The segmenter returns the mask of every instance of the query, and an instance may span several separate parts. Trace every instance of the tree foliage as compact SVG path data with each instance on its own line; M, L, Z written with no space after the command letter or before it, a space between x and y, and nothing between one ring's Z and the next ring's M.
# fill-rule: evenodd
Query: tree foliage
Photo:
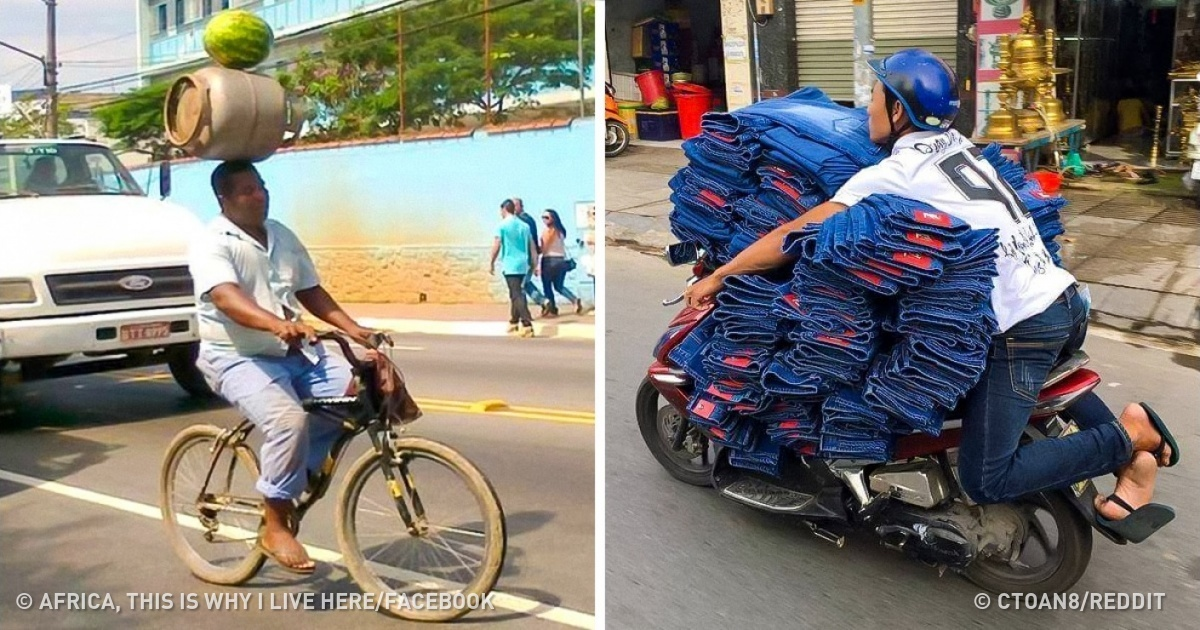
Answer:
M168 155L171 148L164 135L163 109L165 98L170 86L170 82L160 82L136 90L125 95L118 101L96 108L93 113L101 123L105 136L120 141L122 148L149 153L153 159L165 159Z
M536 95L542 91L579 85L576 0L534 0L517 4L503 0L492 0L489 18L491 85L488 89L484 21L482 0L445 0L404 11L400 19L403 33L403 89L406 126L450 126L472 113L502 121L514 109L536 105ZM304 54L279 79L291 91L309 99L315 117L314 130L319 137L334 138L395 134L399 126L397 14L393 12L357 19L332 29L323 52ZM583 3L584 69L594 64L594 2Z
M43 138L46 127L46 112L42 111L43 108L34 107L32 99L27 98L14 104L15 111L8 116L0 119L0 138L14 139L19 138ZM59 109L57 137L64 137L76 133L76 127L67 121L68 108L60 103Z

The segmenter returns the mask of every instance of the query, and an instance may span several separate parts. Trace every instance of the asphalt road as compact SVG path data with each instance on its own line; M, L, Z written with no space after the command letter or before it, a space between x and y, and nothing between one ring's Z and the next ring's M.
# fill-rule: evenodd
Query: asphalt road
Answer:
M223 593L269 595L361 592L340 565L322 565L313 577L292 576L269 561L261 575L239 588L216 587L194 579L169 548L157 510L158 478L165 447L176 433L193 423L235 424L238 416L224 405L191 402L160 369L29 383L12 390L17 415L4 418L0 438L0 628L135 628L186 624L189 628L422 627L363 610L282 611L251 604L248 610L131 610L126 594L193 594ZM588 627L594 626L594 424L578 416L594 409L593 344L584 342L401 335L397 356L418 399L467 402L501 399L515 407L537 407L514 416L429 410L411 432L450 444L474 461L492 481L508 517L508 559L496 590L511 596L493 612L477 612L462 620L468 627L525 628ZM15 603L18 593L31 593L39 604L44 593L111 594L123 611L19 611ZM335 490L305 518L301 539L310 546L337 551L333 519ZM368 444L361 435L338 470L338 480ZM60 484L49 489L30 486L26 477ZM63 496L75 489L91 491L80 496Z
M661 308L658 301L679 294L689 273L642 254L610 246L606 253L608 338L622 340L607 346L605 383L606 627L671 629L719 627L908 628L1020 627L1033 625L1060 628L1194 628L1200 615L1200 505L1195 490L1200 479L1200 361L1194 348L1181 353L1112 340L1102 332L1092 333L1086 347L1104 381L1098 394L1114 408L1132 400L1150 400L1171 424L1185 457L1179 465L1160 474L1156 500L1174 506L1178 520L1141 545L1116 546L1096 535L1090 568L1072 592L1163 593L1162 610L1095 612L997 609L977 610L973 598L981 589L949 572L944 575L879 546L871 535L850 536L843 550L808 534L794 522L725 501L710 490L688 486L671 479L650 456L639 435L633 413L633 396L650 360L651 348L678 307ZM1111 490L1110 478L1097 482Z

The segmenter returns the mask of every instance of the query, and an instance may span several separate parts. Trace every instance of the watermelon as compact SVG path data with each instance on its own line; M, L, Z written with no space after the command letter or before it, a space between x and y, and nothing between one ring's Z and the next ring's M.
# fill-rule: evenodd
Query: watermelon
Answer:
M268 56L274 41L274 34L269 25L260 17L246 10L235 9L218 12L207 24L203 36L204 47L209 56L221 66L232 69L244 69L251 68L264 61Z

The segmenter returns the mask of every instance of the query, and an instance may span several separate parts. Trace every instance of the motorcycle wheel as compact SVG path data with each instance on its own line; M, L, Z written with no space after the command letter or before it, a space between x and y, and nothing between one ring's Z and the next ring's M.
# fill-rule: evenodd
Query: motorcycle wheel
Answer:
M1020 500L1014 507L1026 517L1027 532L1020 554L1016 559L980 558L967 567L965 575L970 581L993 593L1055 593L1064 592L1074 585L1087 569L1092 549L1092 530L1090 525L1060 492L1043 492ZM1047 525L1053 525L1053 532L1047 529Z
M679 411L669 404L661 405L658 392L648 378L643 380L636 397L636 414L641 435L651 453L663 468L676 479L695 486L708 487L712 485L711 475L716 454L707 438L694 427L690 428L681 451L672 450L672 438L678 423L687 421Z
M606 122L605 157L615 157L625 151L629 145L630 141L630 135L628 129L623 125L612 121Z

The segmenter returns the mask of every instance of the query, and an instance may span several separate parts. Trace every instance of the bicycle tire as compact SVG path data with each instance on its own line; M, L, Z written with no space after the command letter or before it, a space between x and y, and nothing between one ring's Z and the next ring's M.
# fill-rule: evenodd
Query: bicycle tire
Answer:
M394 450L398 457L406 452L419 453L445 464L463 480L478 504L487 534L487 545L478 575L460 591L468 600L472 596L481 597L492 590L498 580L503 566L507 548L506 525L502 507L491 483L473 463L449 446L425 438L406 437L396 440ZM371 568L356 543L356 525L353 518L355 505L367 480L380 468L381 455L376 451L370 450L353 463L340 490L335 519L339 544L345 564L351 576L363 591L381 599L390 590ZM389 605L380 606L379 611L409 621L442 622L457 619L471 612L470 608L443 610L417 610ZM409 568L416 573L418 568Z
M180 432L172 441L166 452L160 476L160 508L170 543L176 554L196 577L206 582L228 586L242 584L257 574L266 561L266 556L256 547L251 548L243 560L229 567L219 567L210 563L199 554L186 539L175 517L175 510L171 500L172 489L181 457L188 449L215 441L223 430L213 425L194 425ZM233 447L240 463L249 468L249 472L256 480L259 474L258 460L252 449L242 443Z

